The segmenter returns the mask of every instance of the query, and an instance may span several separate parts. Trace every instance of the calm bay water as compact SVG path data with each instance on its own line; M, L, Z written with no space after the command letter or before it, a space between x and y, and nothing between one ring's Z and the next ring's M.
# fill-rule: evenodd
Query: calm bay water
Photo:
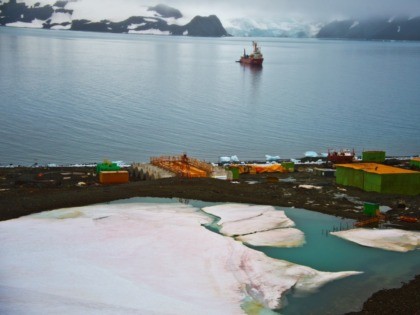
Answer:
M186 153L192 156L216 162L219 156L236 155L241 159L264 159L265 154L279 155L283 158L299 158L307 151L326 152L328 148L354 148L359 155L364 150L385 150L388 155L416 155L420 153L419 128L420 106L420 43L337 41L306 39L259 39L265 58L263 69L254 69L235 63L245 48L250 49L252 39L236 38L217 39L106 34L0 28L0 164L62 164L96 162L104 160L148 161L150 156Z

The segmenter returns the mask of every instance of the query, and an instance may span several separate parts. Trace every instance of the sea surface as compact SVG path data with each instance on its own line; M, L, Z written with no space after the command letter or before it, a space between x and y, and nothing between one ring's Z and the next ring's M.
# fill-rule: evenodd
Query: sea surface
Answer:
M420 154L420 42L345 41L335 40L259 38L259 43L265 58L263 68L254 68L236 63L245 48L250 51L252 38L194 38L5 28L0 26L0 165L17 164L25 165L54 163L65 164L100 162L104 159L141 162L148 161L151 156L186 154L215 163L220 156L236 155L242 160L263 160L266 155L278 155L282 158L301 158L306 151L326 152L329 148L354 148L359 156L363 150L385 150L388 156L407 156Z

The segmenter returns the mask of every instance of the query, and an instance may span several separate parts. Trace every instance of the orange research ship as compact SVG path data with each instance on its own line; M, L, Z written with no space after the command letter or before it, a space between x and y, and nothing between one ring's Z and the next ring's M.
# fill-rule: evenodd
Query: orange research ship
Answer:
M239 61L242 64L246 64L258 66L262 66L262 65L264 59L260 49L255 41L253 41L253 52L249 55L247 55L245 50L244 48L244 53L241 57Z

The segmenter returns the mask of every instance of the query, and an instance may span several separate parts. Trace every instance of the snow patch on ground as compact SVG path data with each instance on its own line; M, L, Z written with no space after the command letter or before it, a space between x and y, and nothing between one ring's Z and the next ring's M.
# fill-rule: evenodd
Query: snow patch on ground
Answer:
M9 314L55 314L63 312L77 314L95 313L154 314L200 314L205 309L207 314L244 314L241 304L245 300L271 309L281 307L284 294L292 288L298 292L311 292L330 281L357 274L353 271L337 272L321 272L311 268L271 258L232 239L207 230L201 225L210 223L211 218L192 206L181 204L128 203L124 204L107 204L56 210L0 222L0 268L2 275L0 290L2 312Z
M127 29L131 30L135 30L138 26L139 27L146 25L146 23L142 23L138 24L130 24L127 28Z
M58 12L54 12L51 17L51 24L55 24L70 23L72 22L72 19L71 14L67 13Z
M133 34L153 35L171 35L170 31L162 31L158 29L150 29L146 30L142 30L138 31L134 30L129 30L128 33Z
M11 27L30 28L43 28L43 23L45 23L45 21L37 19L35 19L31 22L20 22L6 23L6 26Z
M65 26L59 25L55 25L50 28L50 29L55 30L70 30L71 28L71 24L69 24Z

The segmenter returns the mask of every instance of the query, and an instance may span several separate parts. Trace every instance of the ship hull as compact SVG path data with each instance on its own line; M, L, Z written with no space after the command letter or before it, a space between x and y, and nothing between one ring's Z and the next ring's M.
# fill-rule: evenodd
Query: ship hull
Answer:
M352 163L354 159L354 156L328 156L328 161L329 161L334 164L339 164Z
M243 64L246 64L258 66L262 66L263 60L265 59L261 58L258 59L250 58L241 57L240 61L239 62Z
M353 162L355 158L355 154L354 150L352 151L347 150L344 150L340 151L329 151L328 153L327 160L332 163L335 164L340 164L351 163Z

